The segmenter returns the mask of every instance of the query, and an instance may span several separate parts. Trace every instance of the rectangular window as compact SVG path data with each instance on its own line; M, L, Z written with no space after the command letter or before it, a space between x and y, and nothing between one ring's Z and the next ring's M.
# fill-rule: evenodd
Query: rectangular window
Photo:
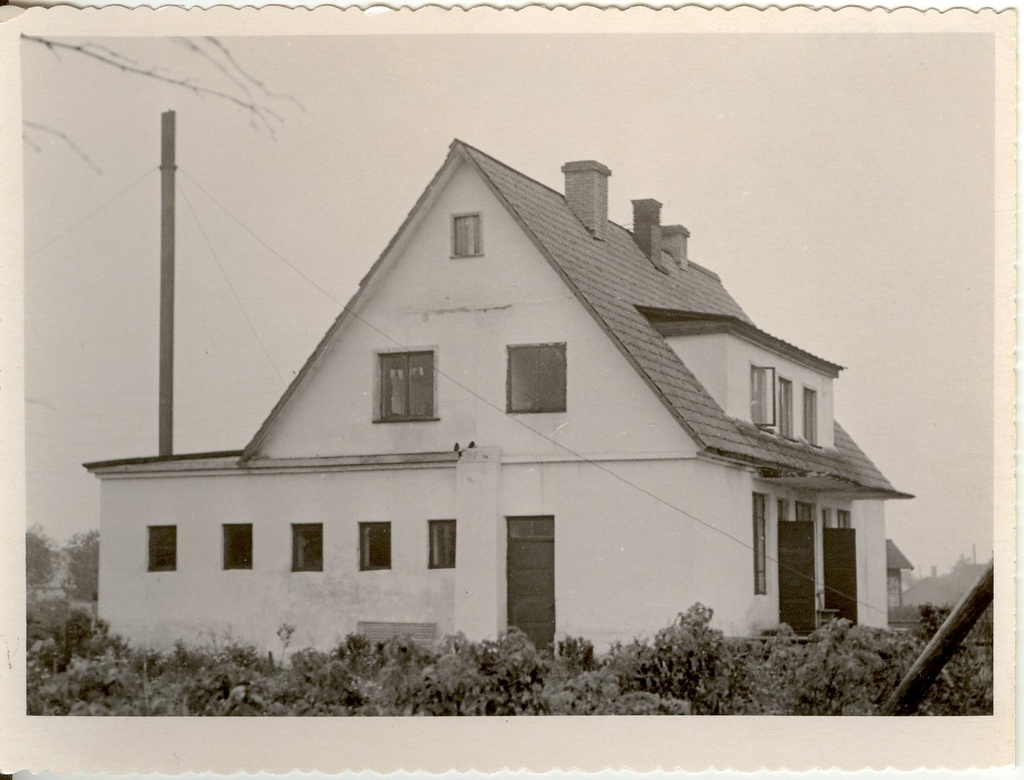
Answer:
M149 556L148 571L176 571L176 526L169 525L167 526L148 526L148 550Z
M852 527L851 522L851 513L847 510L837 510L837 527L841 529L849 529Z
M817 444L818 439L817 432L817 396L815 391L808 388L804 388L803 397L803 414L804 436L806 441L811 444Z
M566 412L566 344L508 346L507 389L507 412L512 413Z
M370 570L391 569L391 524L387 522L359 523L360 557L360 569L364 571Z
M823 528L832 528L832 510L828 508L824 508L821 510L822 524Z
M766 506L767 498L764 494L753 493L753 542L754 564L754 594L766 594Z
M791 381L780 377L779 382L779 434L785 437L792 438L793 434L793 386Z
M434 353L430 351L404 353L387 353L379 355L380 375L380 419L384 421L423 420L434 419Z
M252 545L253 537L251 524L224 524L223 529L223 569L252 569Z
M775 426L775 369L770 367L751 366L751 421L757 426Z
M786 499L778 499L777 504L777 517L779 522L785 522L790 520L789 511L789 501Z
M323 524L292 524L293 550L292 570L296 572L303 571L323 571Z
M813 522L814 518L814 504L798 501L795 502L796 514L796 520L799 522Z
M474 256L482 254L482 240L480 220L480 214L454 216L452 226L452 256L457 257Z
M429 558L428 565L432 569L455 568L456 558L456 520L434 520L428 522L429 544Z

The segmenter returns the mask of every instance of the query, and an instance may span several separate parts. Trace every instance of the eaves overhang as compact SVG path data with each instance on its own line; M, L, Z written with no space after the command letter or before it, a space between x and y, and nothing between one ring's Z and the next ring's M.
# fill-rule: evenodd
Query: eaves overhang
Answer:
M792 344L765 332L748 322L733 316L654 308L638 305L637 310L644 315L658 333L664 337L704 335L708 334L727 333L788 358L806 367L835 378L844 367L808 352Z
M793 469L761 468L758 473L760 479L777 485L796 489L833 494L837 497L855 499L912 499L913 495L894 490L868 485L828 472L813 471Z

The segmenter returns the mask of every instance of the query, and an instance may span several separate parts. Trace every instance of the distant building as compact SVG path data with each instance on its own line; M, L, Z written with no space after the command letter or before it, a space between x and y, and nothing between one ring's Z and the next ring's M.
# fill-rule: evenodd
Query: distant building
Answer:
M903 593L903 604L909 606L918 606L929 604L939 607L952 607L970 590L986 571L988 563L973 563L962 556L956 563L949 574L924 578L915 580Z
M886 546L888 603L889 609L903 606L903 595L902 572L906 570L913 570L913 566L891 539L886 539Z
M761 331L726 291L718 275L690 260L686 228L661 225L658 201L636 200L632 231L608 220L608 168L592 160L566 163L564 195L459 141L352 299L244 451L115 460L86 464L102 481L100 614L133 640L158 644L225 633L268 647L280 646L275 632L285 622L296 626L296 643L327 648L351 631L491 637L515 624L541 646L568 635L587 637L599 646L655 632L696 601L713 607L716 627L743 636L787 624L804 633L832 614L875 627L887 625L884 500L910 497L896 490L833 418L833 383L842 367Z

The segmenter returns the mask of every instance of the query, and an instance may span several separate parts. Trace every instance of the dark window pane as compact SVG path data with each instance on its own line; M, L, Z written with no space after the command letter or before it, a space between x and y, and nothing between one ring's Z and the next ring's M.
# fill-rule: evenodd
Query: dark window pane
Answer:
M793 402L792 383L788 380L779 378L779 433L783 436L792 437L793 431Z
M804 502L797 501L795 505L796 509L796 520L799 522L813 522L814 516L814 505Z
M227 524L223 526L224 538L224 569L252 569L252 524Z
M323 535L322 524L303 524L301 525L293 525L293 571L323 571Z
M564 344L509 347L508 411L519 413L544 412L564 412L566 408L566 349Z
M766 517L766 496L758 493L753 493L753 530L754 578L755 594L766 594L766 541L765 537Z
M781 522L790 520L789 513L789 501L785 499L778 499L777 504L778 520Z
M176 569L176 526L150 526L149 531L149 571L172 571Z
M415 353L409 355L409 415L415 417L428 417L433 415L433 353Z
M837 510L837 527L843 529L851 529L851 518L849 510Z
M456 524L454 520L446 520L442 521L429 521L429 568L455 568L456 542Z
M360 568L365 570L390 568L391 562L390 523L361 523L360 528Z

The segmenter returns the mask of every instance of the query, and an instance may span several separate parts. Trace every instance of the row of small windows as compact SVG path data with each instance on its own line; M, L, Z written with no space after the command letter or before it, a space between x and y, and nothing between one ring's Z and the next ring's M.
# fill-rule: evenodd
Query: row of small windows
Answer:
M776 373L773 367L751 366L751 421L760 427L777 427L779 435L789 438L794 438L794 392L792 380L781 377L776 381ZM817 393L813 388L803 387L803 438L810 444L818 444L817 418Z
M507 346L506 403L508 413L546 413L565 412L567 404L566 383L567 365L565 343ZM379 371L380 403L378 411L379 421L388 422L436 420L434 389L434 351L379 353Z
M767 594L767 564L766 533L768 496L761 493L753 493L753 543L754 565L754 594ZM790 512L790 500L781 498L777 502L777 517L779 521L814 522L815 504L795 500L795 519ZM833 524L833 510L829 508L821 508L822 527L826 528L851 529L851 515L849 510L839 509L835 510L835 523Z
M359 566L362 571L391 569L391 522L366 522L358 524ZM323 524L292 524L292 572L323 572ZM251 524L224 524L223 529L223 569L228 570L253 569L253 528ZM432 569L455 568L456 522L452 520L429 520L428 525L428 567ZM177 570L177 525L148 526L148 570L156 572Z

